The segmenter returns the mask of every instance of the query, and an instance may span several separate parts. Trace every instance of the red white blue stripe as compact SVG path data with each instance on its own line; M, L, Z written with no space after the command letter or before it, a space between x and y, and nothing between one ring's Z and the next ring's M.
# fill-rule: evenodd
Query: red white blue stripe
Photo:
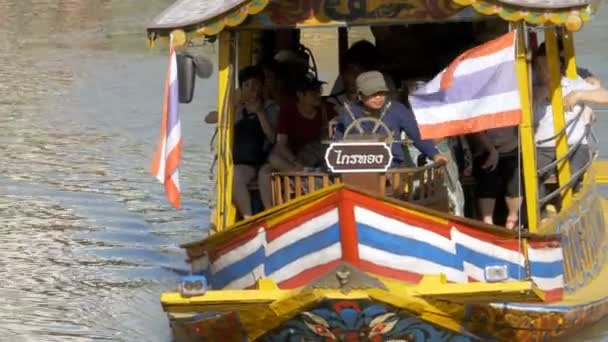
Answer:
M432 80L408 98L418 123L422 138L431 139L472 133L494 128L518 125L521 117L521 105L515 70L515 30L498 38L469 50L461 55Z
M169 61L164 92L164 98L161 122L160 140L156 150L152 164L151 171L161 184L164 184L166 196L171 205L176 208L180 208L180 196L179 175L178 166L181 160L182 141L181 132L181 126L178 108L178 91L176 54L173 39L170 39L170 46Z
M530 243L528 249L528 254L530 270L532 279L541 290L550 293L557 293L558 297L564 289L564 284L563 251L561 247L557 247L546 243Z
M506 280L524 280L530 278L546 295L547 300L554 301L562 298L563 286L563 253L558 241L543 242L528 241L528 264L525 257L525 247L520 239L499 236L470 227L457 221L438 222L396 209L376 201L343 195L352 204L342 205L338 196L326 199L307 209L273 223L263 222L254 223L236 237L213 248L210 252L192 261L192 271L210 276L212 289L240 289L253 287L260 277L271 278L283 289L295 288L306 284L330 270L343 261L348 261L368 273L413 283L419 282L423 276L444 274L449 281L457 283L476 282L486 282L486 269L493 266L506 267Z
M330 268L341 260L342 254L338 221L338 208L331 207L325 210L309 213L269 229L265 227L258 227L255 234L245 234L239 240L222 247L207 261L207 257L202 257L193 261L193 270L200 273L209 270L212 288L220 289L224 288L233 289L253 287L259 278L266 277L271 277L281 286L292 287L303 284L310 274L318 274Z
M221 289L239 289L246 288L255 284L258 279L265 276L264 266L265 260L265 250L266 240L264 227L260 227L253 234L249 234L241 241L237 241L236 244L223 247L217 254L213 256L210 263L211 283L212 288Z
M342 255L340 239L340 230L338 224L338 209L334 208L305 222L280 232L280 234L273 234L274 230L268 232L268 243L266 249L267 259L265 269L267 275L279 284L295 277L302 272L341 259Z
M485 281L484 269L488 266L506 265L510 279L522 279L526 277L523 251L518 250L517 245L507 248L464 232L456 228L445 229L443 233L414 225L404 223L376 212L357 206L355 210L355 216L359 237L359 250L361 260L377 266L381 266L383 270L392 269L392 275L401 272L408 272L413 279L431 274L445 274L447 279L452 282ZM375 271L373 265L369 271Z

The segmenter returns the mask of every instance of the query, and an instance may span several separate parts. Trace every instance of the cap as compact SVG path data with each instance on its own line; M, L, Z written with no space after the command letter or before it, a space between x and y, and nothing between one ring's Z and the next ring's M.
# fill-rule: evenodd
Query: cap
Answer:
M356 84L359 92L365 96L369 96L381 92L388 92L388 88L383 74L377 71L368 71L370 72L365 72L359 75L356 80Z
M320 81L313 73L307 73L297 80L296 79L295 85L295 89L296 91L300 91L315 90L320 89L321 86L327 82Z

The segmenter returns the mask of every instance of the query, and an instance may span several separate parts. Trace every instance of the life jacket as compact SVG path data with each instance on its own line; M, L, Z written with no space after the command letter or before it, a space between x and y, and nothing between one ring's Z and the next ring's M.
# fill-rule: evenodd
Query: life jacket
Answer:
M265 147L266 136L260 123L256 113L249 113L245 108L243 110L241 119L236 122L234 126L234 142L232 154L234 164L243 164L255 166L262 165L265 161L267 156L267 152L264 147Z

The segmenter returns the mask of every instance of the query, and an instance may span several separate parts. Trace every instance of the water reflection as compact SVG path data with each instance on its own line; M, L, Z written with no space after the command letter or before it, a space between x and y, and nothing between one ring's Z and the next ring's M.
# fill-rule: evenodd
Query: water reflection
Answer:
M208 179L200 170L208 170L207 139L210 128L202 126L200 112L215 94L199 94L199 103L184 109L185 134L190 136L184 151L183 177L185 210L169 210L160 188L146 172L158 132L162 70L167 62L163 52L146 50L142 25L171 1L147 1L145 8L134 1L0 1L0 107L0 277L3 281L0 297L0 328L2 339L58 341L85 339L169 341L168 326L158 302L159 293L174 287L177 277L187 270L183 254L175 245L201 236L209 214L204 206ZM200 82L199 89L210 88L210 84Z
M174 288L176 279L187 270L179 243L202 237L209 213L204 205L211 187L207 173L211 159L207 145L212 128L202 124L202 115L214 107L215 91L214 80L197 80L195 103L181 108L185 139L182 179L184 211L173 211L165 202L161 188L148 173L147 169L158 133L160 101L166 57L162 49L149 51L145 47L144 24L172 0L121 0L0 0L0 193L0 331L3 339L57 341L80 340L168 341L168 326L158 302L159 293ZM607 69L594 58L593 39L585 37L582 59L608 81ZM606 27L590 29L597 39ZM313 49L323 49L319 38Z

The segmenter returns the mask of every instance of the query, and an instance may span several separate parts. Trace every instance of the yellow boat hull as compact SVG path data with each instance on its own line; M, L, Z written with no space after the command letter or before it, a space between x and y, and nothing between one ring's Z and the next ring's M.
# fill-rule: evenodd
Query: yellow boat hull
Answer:
M184 245L194 273L209 276L212 289L201 295L188 297L177 293L164 293L161 298L177 341L463 341L486 340L511 341L541 341L571 334L608 315L606 252L606 201L600 197L594 178L588 177L584 188L575 198L572 205L541 227L543 235L515 233L411 205L378 198L343 185L332 186L256 216L210 238ZM476 270L503 263L509 279L491 282ZM445 272L432 271L440 264ZM390 257L377 258L384 253Z

